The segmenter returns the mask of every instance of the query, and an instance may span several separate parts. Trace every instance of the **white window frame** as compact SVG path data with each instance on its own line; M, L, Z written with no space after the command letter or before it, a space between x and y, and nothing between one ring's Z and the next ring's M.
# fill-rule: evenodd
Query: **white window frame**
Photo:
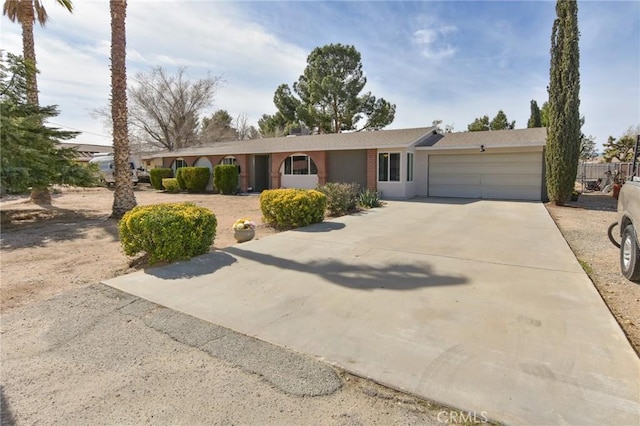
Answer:
M401 165L402 160L401 152L378 152L378 157L377 178L378 182L401 182L401 174L402 170ZM392 156L397 156L397 164L398 170L396 175L397 179L391 179L391 160ZM388 158L387 162L385 179L381 179L380 171L381 163L381 157L385 157Z
M414 178L414 161L415 157L413 152L407 152L407 157L406 155L407 163L407 172L406 179L407 177L407 182L413 182Z
M283 175L292 176L304 176L317 175L317 166L313 160L309 155L305 154L294 154L289 156L284 160L283 165ZM294 157L306 157L307 162L306 173L294 173L293 162ZM315 169L315 173L311 172Z
M175 174L178 169L182 167L188 167L188 165L186 161L182 158L177 158L173 161L172 166L174 174ZM181 165L178 166L178 162L181 162Z

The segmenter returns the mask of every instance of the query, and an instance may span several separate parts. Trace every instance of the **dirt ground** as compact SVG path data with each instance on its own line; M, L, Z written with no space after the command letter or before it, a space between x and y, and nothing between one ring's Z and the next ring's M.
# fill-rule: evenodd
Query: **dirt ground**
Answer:
M109 219L113 198L112 192L105 188L74 188L56 191L52 196L52 209L47 209L30 203L26 197L5 197L0 200L0 208L5 220L11 217L11 223L2 225L1 258L2 289L0 305L1 312L43 299L64 291L99 282L134 270L143 266L122 252L118 238L117 221ZM139 185L134 192L139 205L167 202L191 202L210 209L215 213L218 222L214 248L221 248L236 244L231 227L238 218L251 218L258 224L255 238L259 239L274 232L271 228L262 225L258 195L228 196L205 194L171 194L154 191L147 185Z
M1 266L2 288L0 306L2 312L34 302L44 300L58 293L93 284L146 266L124 255L118 241L116 221L108 218L111 210L112 192L107 188L74 189L60 189L53 194L52 210L29 203L26 197L3 197L0 202L4 222L11 217L11 223L2 223ZM596 192L582 194L578 201L561 208L547 204L547 209L631 342L635 350L640 353L640 286L625 279L619 272L619 252L609 241L606 234L607 226L616 219L616 200L611 196ZM256 238L264 238L275 231L262 224L258 195L230 196L203 194L171 194L154 191L147 185L139 185L135 192L139 205L163 202L179 202L190 201L213 210L219 222L213 248L221 248L236 244L231 227L237 216L252 218L257 223Z

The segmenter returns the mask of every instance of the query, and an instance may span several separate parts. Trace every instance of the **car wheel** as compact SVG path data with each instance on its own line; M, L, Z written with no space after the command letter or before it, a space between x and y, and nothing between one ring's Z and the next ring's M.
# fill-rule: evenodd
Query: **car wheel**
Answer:
M620 250L620 258L621 270L624 276L628 279L635 282L640 282L640 250L638 246L636 234L633 225L628 225L623 232Z

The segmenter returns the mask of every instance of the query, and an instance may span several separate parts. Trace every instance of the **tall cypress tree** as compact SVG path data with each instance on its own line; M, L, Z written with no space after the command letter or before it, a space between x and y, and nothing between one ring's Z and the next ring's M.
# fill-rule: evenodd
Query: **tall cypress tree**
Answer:
M539 108L536 100L531 100L530 105L531 110L531 114L527 124L527 128L534 128L543 127L542 122L542 116L540 108Z
M579 90L580 86L579 63L579 52L578 9L576 0L557 0L556 9L557 17L554 22L551 39L551 54L549 96L548 129L546 151L546 171L547 189L550 200L561 207L572 193L577 173L580 148L581 125L579 111Z

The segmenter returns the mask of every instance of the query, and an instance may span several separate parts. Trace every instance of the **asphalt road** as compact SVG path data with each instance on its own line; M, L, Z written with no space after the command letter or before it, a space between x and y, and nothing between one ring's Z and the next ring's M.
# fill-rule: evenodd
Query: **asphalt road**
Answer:
M369 381L345 373L316 359L257 340L101 285L94 285L61 294L51 299L7 312L2 319L1 372L2 424L190 424L311 424L344 425L373 424L440 424L463 418L456 412L386 388Z

